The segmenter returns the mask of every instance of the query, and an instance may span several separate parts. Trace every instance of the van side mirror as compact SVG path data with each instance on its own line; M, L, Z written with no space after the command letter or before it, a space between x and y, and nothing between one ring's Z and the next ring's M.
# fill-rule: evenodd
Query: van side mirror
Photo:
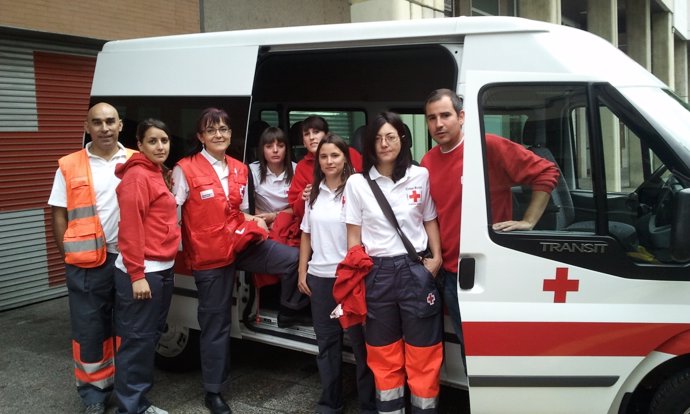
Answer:
M690 188L686 188L676 193L675 197L673 219L671 231L671 255L674 260L680 262L685 262L690 261Z

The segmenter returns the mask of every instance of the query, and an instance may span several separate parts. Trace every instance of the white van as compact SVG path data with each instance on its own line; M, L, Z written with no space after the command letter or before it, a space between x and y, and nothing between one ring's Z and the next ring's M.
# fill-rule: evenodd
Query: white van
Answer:
M231 115L233 134L231 156L250 162L258 140L250 127L260 120L286 129L309 114L326 116L334 132L353 141L357 128L383 109L401 113L414 137L413 154L418 161L432 143L426 130L422 104L431 90L444 87L456 90L465 99L465 154L459 282L459 293L466 347L468 377L464 374L460 348L446 317L444 383L469 389L472 413L582 413L690 413L690 112L660 81L602 39L580 30L516 18L462 18L300 27L186 35L110 42L98 56L91 99L115 104L125 121L124 142L132 147L136 122L151 115L167 122L174 134L171 164L183 156L201 110L209 106L223 107ZM533 231L502 233L492 231L483 134L491 132L516 141L557 163L563 176L541 221ZM239 275L234 298L232 336L315 353L314 331L308 325L282 329L276 325L277 294L269 288L255 289L250 275ZM198 331L194 280L180 268L166 334L159 347L159 363L179 368L193 361ZM515 187L514 212L519 217L529 197L528 189ZM295 153L300 154L301 136L293 139Z

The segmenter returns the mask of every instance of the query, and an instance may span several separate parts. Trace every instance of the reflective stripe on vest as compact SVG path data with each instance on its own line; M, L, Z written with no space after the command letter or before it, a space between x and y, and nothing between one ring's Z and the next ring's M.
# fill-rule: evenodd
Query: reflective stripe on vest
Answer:
M67 216L68 221L70 221L78 219L85 218L97 215L97 212L95 206L85 206L87 207L76 208L67 212Z

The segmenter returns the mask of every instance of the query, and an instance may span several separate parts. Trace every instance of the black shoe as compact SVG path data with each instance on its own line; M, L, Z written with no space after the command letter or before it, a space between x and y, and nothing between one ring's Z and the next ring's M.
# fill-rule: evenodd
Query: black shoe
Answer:
M210 410L211 414L233 414L230 408L219 393L213 393L207 392L204 399L206 407Z
M308 309L295 310L287 308L281 308L278 314L277 319L277 323L279 328L286 328L295 325L311 325L313 323L310 310Z
M277 316L277 324L279 328L286 328L294 325L298 323L300 319L296 311L288 308L281 308Z

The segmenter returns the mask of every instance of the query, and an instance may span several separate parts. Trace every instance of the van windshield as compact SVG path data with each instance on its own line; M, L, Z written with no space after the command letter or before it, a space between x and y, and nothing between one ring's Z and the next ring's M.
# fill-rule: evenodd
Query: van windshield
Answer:
M687 103L683 102L671 92L663 89L648 87L632 87L628 88L621 88L620 91L630 102L634 104L637 108L654 127L668 139L673 141L679 147L684 149L685 155L684 160L690 158L690 108Z

